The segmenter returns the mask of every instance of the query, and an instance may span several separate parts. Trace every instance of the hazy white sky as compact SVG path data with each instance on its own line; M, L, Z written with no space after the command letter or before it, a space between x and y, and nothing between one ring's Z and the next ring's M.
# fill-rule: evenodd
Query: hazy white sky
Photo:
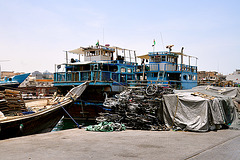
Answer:
M173 51L179 51L183 45L187 54L199 57L198 64L198 70L217 71L226 74L231 73L240 68L240 4L240 0L203 0L199 1L195 0L173 0L169 1L165 0L123 0L119 1L111 0L86 0L43 0L39 1L31 0L0 0L0 60L11 60L7 62L0 62L1 67L3 71L28 72L32 72L37 70L42 72L46 70L54 72L54 64L65 62L65 55L64 50L71 50L83 46L93 45L99 40L100 44L107 43L112 45L135 50L139 56L152 50L153 39L157 40L155 50L163 50L163 45L174 44Z

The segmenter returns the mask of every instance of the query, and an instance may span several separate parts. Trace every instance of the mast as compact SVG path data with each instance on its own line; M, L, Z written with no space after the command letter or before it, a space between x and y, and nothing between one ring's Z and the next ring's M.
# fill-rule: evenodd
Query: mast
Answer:
M183 66L182 68L183 62L183 51L184 47L182 47L181 52L181 72L182 70Z
M68 64L68 54L66 50L66 64Z
M129 49L129 53L130 63L131 61L131 54Z
M134 51L135 63L137 63L136 51Z

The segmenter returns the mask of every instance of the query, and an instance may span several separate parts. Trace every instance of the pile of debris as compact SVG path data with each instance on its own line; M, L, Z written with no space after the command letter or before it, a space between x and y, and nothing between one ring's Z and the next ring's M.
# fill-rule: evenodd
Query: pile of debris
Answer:
M135 87L135 88L128 89L117 95L113 98L106 98L103 106L111 111L108 113L100 113L101 116L95 119L99 122L109 122L120 123L124 124L127 128L145 130L169 130L165 125L163 119L162 113L162 109L163 95L166 94L173 94L173 89L169 88L165 88L159 85L152 84L145 88L139 88Z
M9 112L8 106L7 105L7 101L5 99L5 95L2 93L0 93L0 111L4 114L8 114Z

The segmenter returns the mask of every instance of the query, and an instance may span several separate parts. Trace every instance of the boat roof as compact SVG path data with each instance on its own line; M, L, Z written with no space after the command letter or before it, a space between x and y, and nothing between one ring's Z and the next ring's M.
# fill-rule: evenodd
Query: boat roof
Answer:
M133 51L135 50L126 49L114 46L110 47L109 46L105 46L99 45L101 46L94 46L86 47L82 47L72 50L68 51L69 53L80 54L84 54L84 51L87 50L102 50L100 49L105 50L109 50L113 51L118 50Z
M76 54L84 54L83 49L83 47L82 49L81 47L73 50L68 51L68 52Z
M163 53L167 54L170 53L174 54L181 55L194 58L198 59L198 58L194 56L190 56L182 53L180 52L173 52L163 51L159 51L157 52L149 52L149 53L144 55L138 56L137 57L141 59L149 59L149 55L151 54L155 54L159 53L163 54Z
M97 63L93 61L83 61L81 62L67 63L60 64L63 65L83 65Z

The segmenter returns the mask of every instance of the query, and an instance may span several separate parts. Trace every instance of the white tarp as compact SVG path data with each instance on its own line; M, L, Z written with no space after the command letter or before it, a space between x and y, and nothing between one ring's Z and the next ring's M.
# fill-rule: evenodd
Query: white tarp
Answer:
M179 127L183 130L196 131L208 131L213 129L217 129L224 126L228 126L235 129L240 129L240 122L238 118L237 108L233 101L236 99L240 99L240 92L239 88L229 87L225 88L219 87L204 87L200 86L190 90L180 91L176 91L176 94L172 94L164 95L163 116L165 124L169 127L176 126L174 127ZM199 92L210 96L205 98L203 98L197 95L191 95L196 92ZM211 99L209 97L213 96Z

